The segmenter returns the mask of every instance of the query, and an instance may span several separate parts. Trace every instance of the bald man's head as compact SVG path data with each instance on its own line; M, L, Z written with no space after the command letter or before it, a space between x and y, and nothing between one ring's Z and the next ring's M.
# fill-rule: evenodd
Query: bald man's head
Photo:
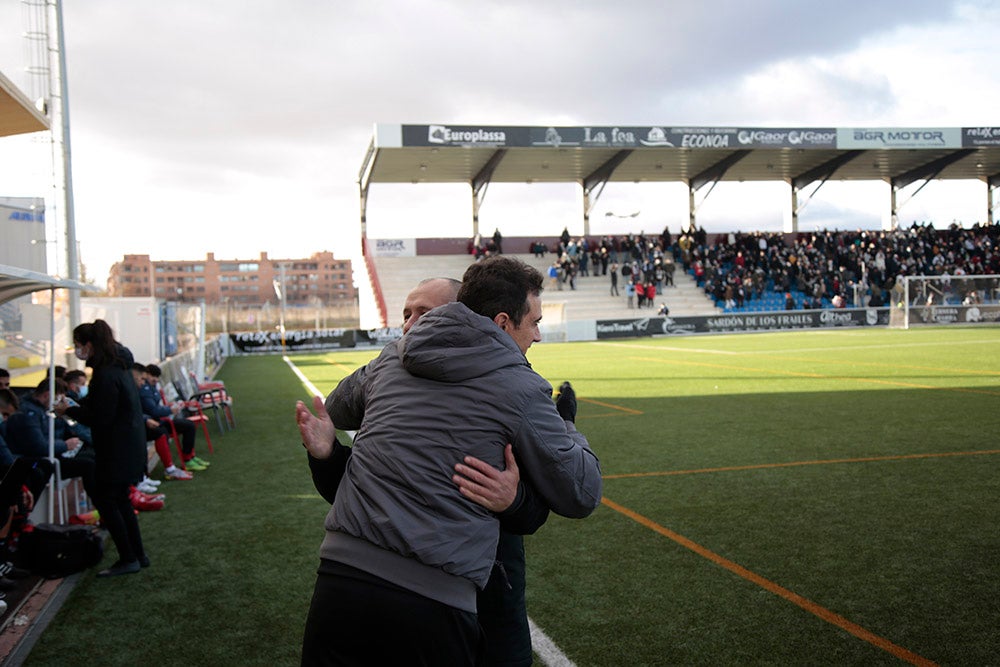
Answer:
M449 278L431 278L422 281L408 294L404 304L403 315L403 334L407 333L420 317L433 308L455 301L462 282Z

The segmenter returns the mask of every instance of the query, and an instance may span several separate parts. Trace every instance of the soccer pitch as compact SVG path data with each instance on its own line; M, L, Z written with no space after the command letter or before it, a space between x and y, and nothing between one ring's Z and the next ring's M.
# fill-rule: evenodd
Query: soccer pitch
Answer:
M536 535L527 538L529 616L568 658L579 665L821 663L989 663L1000 650L997 622L998 495L1000 364L1000 328L937 328L905 331L877 329L649 339L533 346L527 355L534 368L552 383L572 380L580 401L578 424L601 459L605 482L604 505L585 521L552 518ZM291 358L324 393L363 359L355 352Z
M999 655L1000 451L1000 353L1000 327L868 329L664 338L535 345L527 354L535 369L554 385L570 379L579 394L578 426L600 456L604 478L604 503L586 520L551 519L527 541L528 614L567 662L582 667L694 664L995 664ZM378 351L354 349L320 354L229 358L218 375L236 400L237 430L222 436L213 430L214 455L197 448L214 465L188 482L166 482L167 508L141 514L140 523L152 568L110 581L85 573L33 650L25 665L136 665L153 653L162 665L297 665L328 506L313 488L293 417L294 402L310 395L294 368L323 394ZM109 543L103 567L116 556Z

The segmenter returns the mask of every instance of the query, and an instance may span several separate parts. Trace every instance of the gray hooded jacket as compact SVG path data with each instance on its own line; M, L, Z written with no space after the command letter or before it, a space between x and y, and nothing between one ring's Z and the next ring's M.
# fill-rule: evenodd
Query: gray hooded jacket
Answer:
M320 556L351 565L425 596L468 611L475 611L475 589L486 586L498 544L498 521L492 513L462 496L453 482L454 465L470 454L502 470L505 444L512 443L522 476L557 514L574 518L586 517L599 505L603 488L599 463L582 434L560 417L551 398L551 386L533 370L511 337L487 318L474 313L461 303L451 303L426 313L402 339L386 346L380 356L342 381L327 400L327 408L337 428L358 430L347 471L326 521L327 533Z

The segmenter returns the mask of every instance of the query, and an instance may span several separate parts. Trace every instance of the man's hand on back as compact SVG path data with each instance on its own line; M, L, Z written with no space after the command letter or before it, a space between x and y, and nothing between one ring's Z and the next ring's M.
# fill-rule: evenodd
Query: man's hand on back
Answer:
M509 443L504 449L506 469L502 471L472 456L465 457L464 462L455 465L456 474L452 477L462 495L496 514L509 508L516 499L519 480L519 471L512 452L512 447Z

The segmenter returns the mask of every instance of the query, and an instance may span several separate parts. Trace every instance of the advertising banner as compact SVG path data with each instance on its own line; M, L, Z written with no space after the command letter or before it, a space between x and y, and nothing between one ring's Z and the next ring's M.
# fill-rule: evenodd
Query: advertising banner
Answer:
M428 125L403 125L401 134L403 146L412 147L450 146L455 147L516 147L649 148L725 149L732 148L835 148L837 143L837 130L833 128L733 128L646 126L523 127Z
M376 257L415 257L417 245L416 239L370 239L371 246Z
M356 344L359 346L383 347L390 342L403 336L402 326L385 328L365 330L357 330L355 333Z
M861 149L900 149L923 148L960 148L962 144L962 131L958 128L837 128L837 148L850 150Z
M279 331L229 333L232 348L240 354L271 353L286 351L299 351L344 348L352 348L356 346L354 330L342 329L329 329L325 330L289 331L285 334L284 349Z
M962 128L962 143L963 147L995 146L1000 146L1000 127L979 127L975 128Z
M664 335L680 335L698 333L727 333L789 329L847 327L889 325L889 308L868 308L860 309L815 310L765 313L738 313L708 316L684 317L656 317L626 320L601 320L596 323L598 339L604 339Z
M972 305L970 306L936 306L911 308L910 319L911 323L942 324L988 323L995 323L1000 322L1000 306L994 305Z

